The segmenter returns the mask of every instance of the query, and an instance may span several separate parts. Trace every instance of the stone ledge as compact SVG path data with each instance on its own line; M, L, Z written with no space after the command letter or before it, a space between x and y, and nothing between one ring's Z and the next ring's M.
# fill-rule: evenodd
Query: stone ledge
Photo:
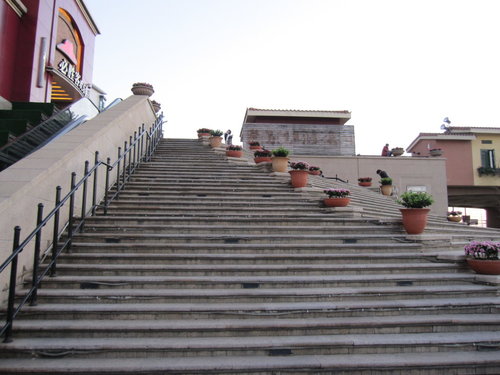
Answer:
M500 275L482 275L478 274L474 277L477 282L484 283L492 285L500 286Z
M364 211L362 207L351 206L348 206L344 207L325 207L323 208L323 212L327 213L340 214L344 217L361 217L363 212Z

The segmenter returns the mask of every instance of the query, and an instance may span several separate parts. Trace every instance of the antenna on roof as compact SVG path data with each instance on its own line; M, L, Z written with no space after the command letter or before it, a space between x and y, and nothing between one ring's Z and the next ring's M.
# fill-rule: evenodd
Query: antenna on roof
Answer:
M445 117L443 120L444 123L442 124L440 128L446 132L449 132L449 126L447 126L451 124L451 122L448 117Z

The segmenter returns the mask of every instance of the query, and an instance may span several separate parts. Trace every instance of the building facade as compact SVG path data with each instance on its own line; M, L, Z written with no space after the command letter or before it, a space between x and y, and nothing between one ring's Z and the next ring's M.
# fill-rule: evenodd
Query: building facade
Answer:
M247 146L250 141L256 140L269 149L282 146L290 150L295 155L317 155L350 156L355 155L355 147L354 126L345 124L351 117L350 111L312 111L290 110L276 110L247 108L240 136L243 144Z
M446 161L446 167L448 198L450 206L485 209L487 214L487 226L492 227L500 227L500 128L474 127L447 127L443 133L421 133L406 150L415 157L429 157L432 150L440 150Z
M95 39L99 31L83 1L79 0L0 0L0 96L4 109L6 104L13 101L30 102L52 102L64 106L89 95L89 90L92 90L92 79Z

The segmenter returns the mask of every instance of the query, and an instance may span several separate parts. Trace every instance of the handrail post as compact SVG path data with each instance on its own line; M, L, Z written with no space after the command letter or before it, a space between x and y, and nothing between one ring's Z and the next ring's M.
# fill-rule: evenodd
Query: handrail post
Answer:
M110 169L111 171L110 166L111 160L109 156L106 161L107 165L106 166L105 185L104 198L104 215L107 215L108 202L109 196L109 191L108 193L109 187L109 185Z
M118 153L117 162L118 160L117 167L117 175L116 180L117 178L116 187L116 199L119 199L120 184L121 174L120 168L121 160L121 147L118 147Z
M97 151L95 152L94 171L93 182L92 203L92 216L95 215L96 209L96 202L97 190L98 172L98 168L97 166L99 162L99 152Z
M145 127L143 122L141 132L140 149L141 161L145 161L144 158L144 148L145 128Z
M129 179L131 174L131 169L132 157L131 152L132 154L133 147L132 136L129 136L129 148L128 152L129 156L128 161L128 166L127 183Z
M133 152L133 168L134 172L137 166L136 162L139 161L136 159L137 143L137 133L138 132L134 131L134 135Z
M9 288L9 292L7 309L6 322L7 328L5 332L5 336L3 342L6 343L12 342L12 327L13 323L14 313L15 291L16 287L17 271L18 255L15 255L11 263L11 270ZM14 254L19 245L20 235L21 229L18 225L14 229L13 252Z
M54 220L53 237L52 252L52 264L49 276L52 277L56 276L56 260L58 252L59 230L59 210L55 211ZM61 200L61 186L57 186L56 191L56 197L55 202L56 208L60 204Z
M125 140L124 144L123 165L123 171L122 188L125 184L126 180L127 162L127 143Z
M75 193L77 192L73 192L70 196L69 203L69 207L68 228L68 249L72 248L71 247L72 240L73 236L74 216L74 209ZM75 179L76 181L76 173L72 172L71 176L70 191L74 191L76 184Z
M38 275L40 256L41 234L41 229L36 234L35 238L35 242L33 259L32 282L32 287L33 291L30 300L30 306L37 306L37 293ZM38 205L36 226L39 226L43 220L43 209L44 205L40 202Z
M87 189L87 179L84 179L83 183L82 198L81 220L81 224L80 231L83 232L84 230L84 225L86 214L86 209ZM88 174L89 170L89 160L85 161L84 172L84 177Z

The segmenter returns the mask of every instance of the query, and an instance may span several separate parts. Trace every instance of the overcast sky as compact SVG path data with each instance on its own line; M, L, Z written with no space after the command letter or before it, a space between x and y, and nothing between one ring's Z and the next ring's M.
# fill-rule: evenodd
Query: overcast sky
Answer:
M197 128L231 129L238 136L246 108L326 110L350 110L353 118L347 123L355 126L356 154L379 154L385 143L406 148L420 132L439 132L444 117L449 117L453 126L481 126L500 127L499 101L500 97L500 1L493 0L167 0L84 0L101 32L96 41L93 83L108 93L108 103L117 97L125 98L131 95L130 87L135 81L152 83L156 92L151 98L161 103L167 120L166 137L195 138Z

